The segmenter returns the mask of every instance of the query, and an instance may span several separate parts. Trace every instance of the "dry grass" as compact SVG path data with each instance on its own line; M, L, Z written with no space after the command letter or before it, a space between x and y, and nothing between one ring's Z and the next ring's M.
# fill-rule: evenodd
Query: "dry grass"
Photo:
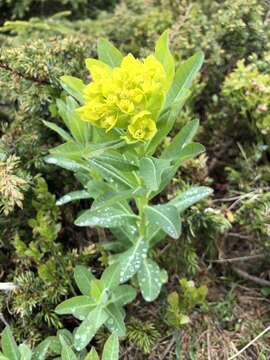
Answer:
M217 286L210 288L209 299L209 310L206 315L196 311L191 316L191 324L187 327L182 329L179 337L181 360L228 360L259 334L269 326L268 320L270 313L270 301L262 296L259 289L237 285L233 290L228 293L222 284ZM148 355L143 355L136 347L131 345L123 351L121 359L126 360L176 360L176 345L175 338L171 335L167 335L165 329L162 335L164 335L154 347L153 351ZM270 359L270 332L260 338L245 351L237 357L237 360L265 360ZM143 304L137 304L136 309L143 309L141 316L145 319L151 318L164 327L162 316L157 319L157 314L163 314L163 309L156 304L154 307ZM134 307L134 316L136 311Z

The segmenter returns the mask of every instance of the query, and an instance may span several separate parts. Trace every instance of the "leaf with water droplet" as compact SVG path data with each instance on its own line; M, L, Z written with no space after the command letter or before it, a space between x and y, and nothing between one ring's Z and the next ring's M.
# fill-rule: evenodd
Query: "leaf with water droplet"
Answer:
M213 193L213 191L211 188L203 186L194 186L196 187L192 187L187 190L183 192L181 192L173 199L169 202L169 204L174 206L177 208L178 212L182 212L189 207L194 204Z
M108 318L109 316L107 312L101 307L97 307L92 311L90 312L86 318L81 324L76 331L74 339L74 346L77 351L80 351L85 348L95 335L98 330L105 322Z
M120 268L119 264L116 263L106 268L103 273L101 277L101 281L104 288L109 288L107 289L112 290L116 288L119 284L120 272Z
M84 319L94 307L95 303L90 297L85 295L81 295L81 296L72 297L72 298L66 300L57 306L55 310L56 313L61 315L68 314L72 314L72 315L80 320Z
M126 329L124 321L124 316L122 312L120 307L115 304L109 304L106 308L106 312L108 315L108 319L105 324L105 325L111 332L115 331L116 332L118 336L125 336L126 332Z
M141 263L147 252L147 245L144 239L140 238L139 238L135 244L128 250L121 254L119 258L120 268L120 283L123 283L130 279L130 278L136 274L140 267Z
M137 276L139 284L142 294L143 298L147 301L154 301L158 296L160 292L162 284L161 278L161 274L159 266L152 260L150 259L144 259L138 272Z
M134 222L138 216L132 213L126 212L119 207L113 206L115 207L111 207L104 209L95 211L90 209L83 212L75 221L75 225L80 226L97 226L110 228L111 227L119 227L126 224L128 222Z
M90 195L87 191L83 190L79 190L81 191L74 191L69 193L65 195L59 199L57 200L56 205L60 206L61 205L66 204L72 201L83 199L87 199L92 197Z
M50 346L50 342L49 338L41 342L36 348L33 354L32 360L45 360L46 356L47 357Z
M69 345L66 343L64 338L60 337L60 341L62 346L61 355L61 360L77 360L77 358L75 354L71 348L71 346L67 346Z
M82 294L90 296L90 291L91 281L95 279L94 275L91 272L87 267L81 265L77 265L75 268L74 273L74 277L77 285Z
M102 360L115 360L119 359L119 340L117 334L112 333L105 343L102 356Z
M145 210L145 214L150 223L159 227L165 232L173 238L178 239L181 233L181 221L176 207L171 205L167 205L146 206L144 210Z
M113 291L111 299L111 302L119 306L123 306L127 304L132 302L136 297L136 291L132 286L128 285L122 285L118 287Z
M59 155L49 155L44 158L44 161L49 164L53 164L68 170L75 171L82 170L80 169L85 168L85 166L84 166L78 162L73 160L71 160Z

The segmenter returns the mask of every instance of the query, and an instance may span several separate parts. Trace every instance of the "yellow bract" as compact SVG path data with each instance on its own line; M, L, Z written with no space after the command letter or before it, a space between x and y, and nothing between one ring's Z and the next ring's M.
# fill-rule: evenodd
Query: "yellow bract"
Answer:
M163 105L166 93L168 89L168 83L164 69L161 64L152 54L142 61L135 58L130 54L122 59L121 66L113 68L98 60L92 59L87 59L86 64L91 73L93 81L85 87L85 105L78 109L82 119L91 123L95 126L102 128L107 132L114 128L123 128L125 133L124 138L129 142L141 140L142 141L151 139L155 134L157 130L156 121Z

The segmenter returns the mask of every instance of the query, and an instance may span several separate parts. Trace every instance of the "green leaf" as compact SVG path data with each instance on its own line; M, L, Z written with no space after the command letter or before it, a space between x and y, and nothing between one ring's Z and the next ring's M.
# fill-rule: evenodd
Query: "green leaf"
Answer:
M167 171L163 173L161 184L158 191L159 193L165 189L167 185L168 186L172 179L176 174L179 167L185 161L193 158L205 151L205 150L204 146L198 143L191 143L187 145L178 153L178 158L171 167L167 169ZM151 194L151 198L153 198L157 193L158 192Z
M85 360L100 360L98 355L94 347L92 347L90 353L88 354L87 355L84 359Z
M120 274L120 269L119 264L113 264L105 269L101 277L101 281L103 285L103 287L108 289L111 290L115 289L119 284Z
M125 141L122 139L114 139L116 140L112 140L104 142L100 142L95 144L91 144L91 146L92 152L88 153L85 157L86 159L96 157L98 157L105 153L105 152L110 151L121 148L126 145Z
M119 340L117 335L116 334L112 334L107 340L104 346L102 357L102 360L118 360L119 358Z
M74 341L74 346L77 351L80 351L85 348L95 335L99 328L104 324L108 317L108 315L106 311L101 307L98 307L89 313L87 317L81 324L77 329L75 334Z
M84 153L87 150L84 145L73 141L69 141L69 142L64 143L57 146L49 150L51 155L58 155L73 160L80 160Z
M70 346L73 344L73 336L69 331L65 329L62 329L57 331L57 335L55 336L50 336L46 338L46 341L49 342L49 349L51 354L51 352L54 354L60 355L62 353L61 352L63 341L64 340L67 345Z
M154 301L158 296L160 292L162 285L160 268L159 267L153 260L149 259L144 259L138 272L137 276L142 295L145 300L149 302Z
M49 128L57 133L63 139L67 141L73 141L73 139L69 134L68 132L64 130L60 127L54 123L47 121L43 120L43 123Z
M64 341L67 344L71 346L73 343L73 336L71 332L69 330L65 329L61 329L57 331L57 337L61 343L62 342Z
M138 230L136 226L132 226L132 230L127 229L129 228L121 227L117 228L113 228L110 230L116 239L120 242L121 242L124 247L129 247L130 245L130 244L134 243L134 238L137 238L137 230Z
M145 210L145 214L150 223L159 227L165 232L173 238L178 239L181 233L181 223L179 215L176 207L171 205L157 205L155 206L146 206L144 210Z
M56 307L55 312L60 315L71 314L75 317L80 320L84 320L85 318L93 308L95 306L95 302L88 296L84 295L80 295L82 296L76 296L66 300L60 304ZM89 291L89 295L90 295L90 289Z
M123 56L120 51L116 48L107 40L102 38L98 40L97 48L98 54L98 58L109 66L114 67L120 66L123 58Z
M149 155L152 155L155 151L159 144L163 143L162 142L171 130L172 129L176 119L187 98L189 95L189 91L186 89L184 89L179 98L171 105L166 109L163 111L158 120L158 127L159 129L157 133L149 143L148 142L147 148L145 153Z
M128 173L123 174L121 171L116 169L112 166L101 161L92 159L88 159L88 163L102 175L102 177L110 183L114 182L120 185L124 186L125 190L128 186L128 188L133 188L133 187L138 185L135 181L134 176L131 174L126 174Z
M176 197L169 202L169 204L174 206L178 209L177 210L179 214L192 205L196 203L202 199L212 194L214 192L211 188L203 186L199 186L195 187L192 187L184 192L180 192Z
M156 44L155 51L155 57L160 61L163 66L168 78L168 82L170 85L174 77L175 71L175 62L169 48L169 30L165 30L158 40Z
M132 302L136 297L137 294L135 289L132 286L128 285L122 285L118 287L113 291L111 299L111 302L118 306L123 306L127 304Z
M88 191L84 190L80 190L78 191L74 191L67 194L62 197L61 198L57 200L56 205L58 205L58 206L66 204L72 201L83 199L87 199L92 197L91 196Z
M205 150L204 146L198 143L191 143L187 145L179 152L178 158L175 162L173 166L166 171L163 175L159 191L160 192L169 184L171 180L176 174L179 167L183 162L193 158L205 151ZM155 193L151 195L151 198L155 196L157 194Z
M152 191L157 191L159 188L161 181L162 173L167 169L170 164L170 163L165 160L160 159L156 159L152 157L146 157L140 160L140 175L143 179L147 188Z
M87 182L86 187L88 192L91 196L91 198L96 199L102 195L102 194L111 190L109 184L102 180L99 180L95 179Z
M161 176L160 172L157 171L157 168L156 163L154 159L150 157L145 157L147 158L143 158L140 162L140 175L143 179L146 186L149 190L154 191L158 190L161 180Z
M46 163L56 165L65 169L73 171L77 171L83 168L84 168L84 166L76 161L65 158L63 156L57 155L49 155L45 157L44 160Z
M61 84L64 90L65 90L78 101L81 103L84 103L84 91L85 85L81 79L71 76L70 76L65 75L60 78L61 80Z
M98 160L104 163L108 164L121 171L128 172L137 170L138 168L137 166L131 163L122 156L119 154L115 152L114 153L110 152L112 153L104 153L100 156L96 158Z
M187 145L179 152L178 157L176 160L177 169L184 161L189 160L194 158L200 154L205 151L205 147L199 143L191 143Z
M120 263L120 283L123 283L130 279L132 276L136 274L139 269L143 259L147 256L147 245L144 239L140 238L139 238L135 244L128 250L121 254L119 259Z
M125 336L126 332L126 329L124 321L124 316L122 312L119 307L115 304L109 304L106 308L106 312L108 315L108 319L107 319L105 324L108 329L112 332L115 332L119 337Z
M78 287L82 294L89 296L90 294L91 283L95 278L93 274L91 272L87 267L80 265L78 265L75 267L74 274L75 281Z
M75 225L80 226L98 226L107 228L114 227L119 227L126 224L128 222L133 221L138 217L131 213L123 211L120 207L111 207L100 210L87 210L82 213L75 221Z
M62 348L61 355L61 360L77 360L77 358L75 354L72 350L71 347L67 346L63 346Z
M5 356L10 360L20 360L20 354L19 349L17 345L10 329L11 328L7 326L2 333L2 349L4 356Z
M50 345L50 340L48 339L46 339L40 343L36 348L33 355L32 360L45 360L46 357L48 353Z
M9 360L9 358L5 357L0 351L0 360Z
M91 291L90 289L91 297L97 302L95 303L99 303L103 302L103 295L102 297L103 293L107 299L108 292L107 289L104 288L103 284L100 279L96 279L91 282Z
M59 114L65 123L74 138L78 143L85 144L89 143L91 141L92 133L92 129L91 124L82 120L81 119L79 114L76 110L79 105L74 98L68 96L64 101L61 99L57 99L56 102Z
M31 360L32 356L32 352L30 348L25 344L21 344L19 347L19 351L21 356L21 360Z
M95 211L106 208L110 207L110 206L123 201L124 200L131 199L135 197L138 189L132 190L133 189L116 192L110 189L108 192L108 190L106 191L98 197L96 199L92 204L91 210L95 210Z
M173 139L171 142L165 149L162 153L160 157L164 159L175 160L179 157L179 153L183 147L189 143L197 132L199 126L199 122L198 120L195 120L188 122L181 130Z
M165 108L170 106L173 102L178 101L179 98L182 97L184 92L189 89L194 79L201 67L204 59L204 56L202 52L197 52L191 57L185 61L180 64L176 71L175 77L171 87L167 95L165 106Z

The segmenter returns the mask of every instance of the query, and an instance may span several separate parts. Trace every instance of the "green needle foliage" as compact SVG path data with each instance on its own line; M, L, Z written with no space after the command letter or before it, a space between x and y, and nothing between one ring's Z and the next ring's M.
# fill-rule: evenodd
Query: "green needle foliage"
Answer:
M132 317L130 320L130 322L127 327L127 336L129 341L136 346L146 354L150 353L152 349L157 342L161 335L160 334L157 328L152 322L148 321L144 322Z

